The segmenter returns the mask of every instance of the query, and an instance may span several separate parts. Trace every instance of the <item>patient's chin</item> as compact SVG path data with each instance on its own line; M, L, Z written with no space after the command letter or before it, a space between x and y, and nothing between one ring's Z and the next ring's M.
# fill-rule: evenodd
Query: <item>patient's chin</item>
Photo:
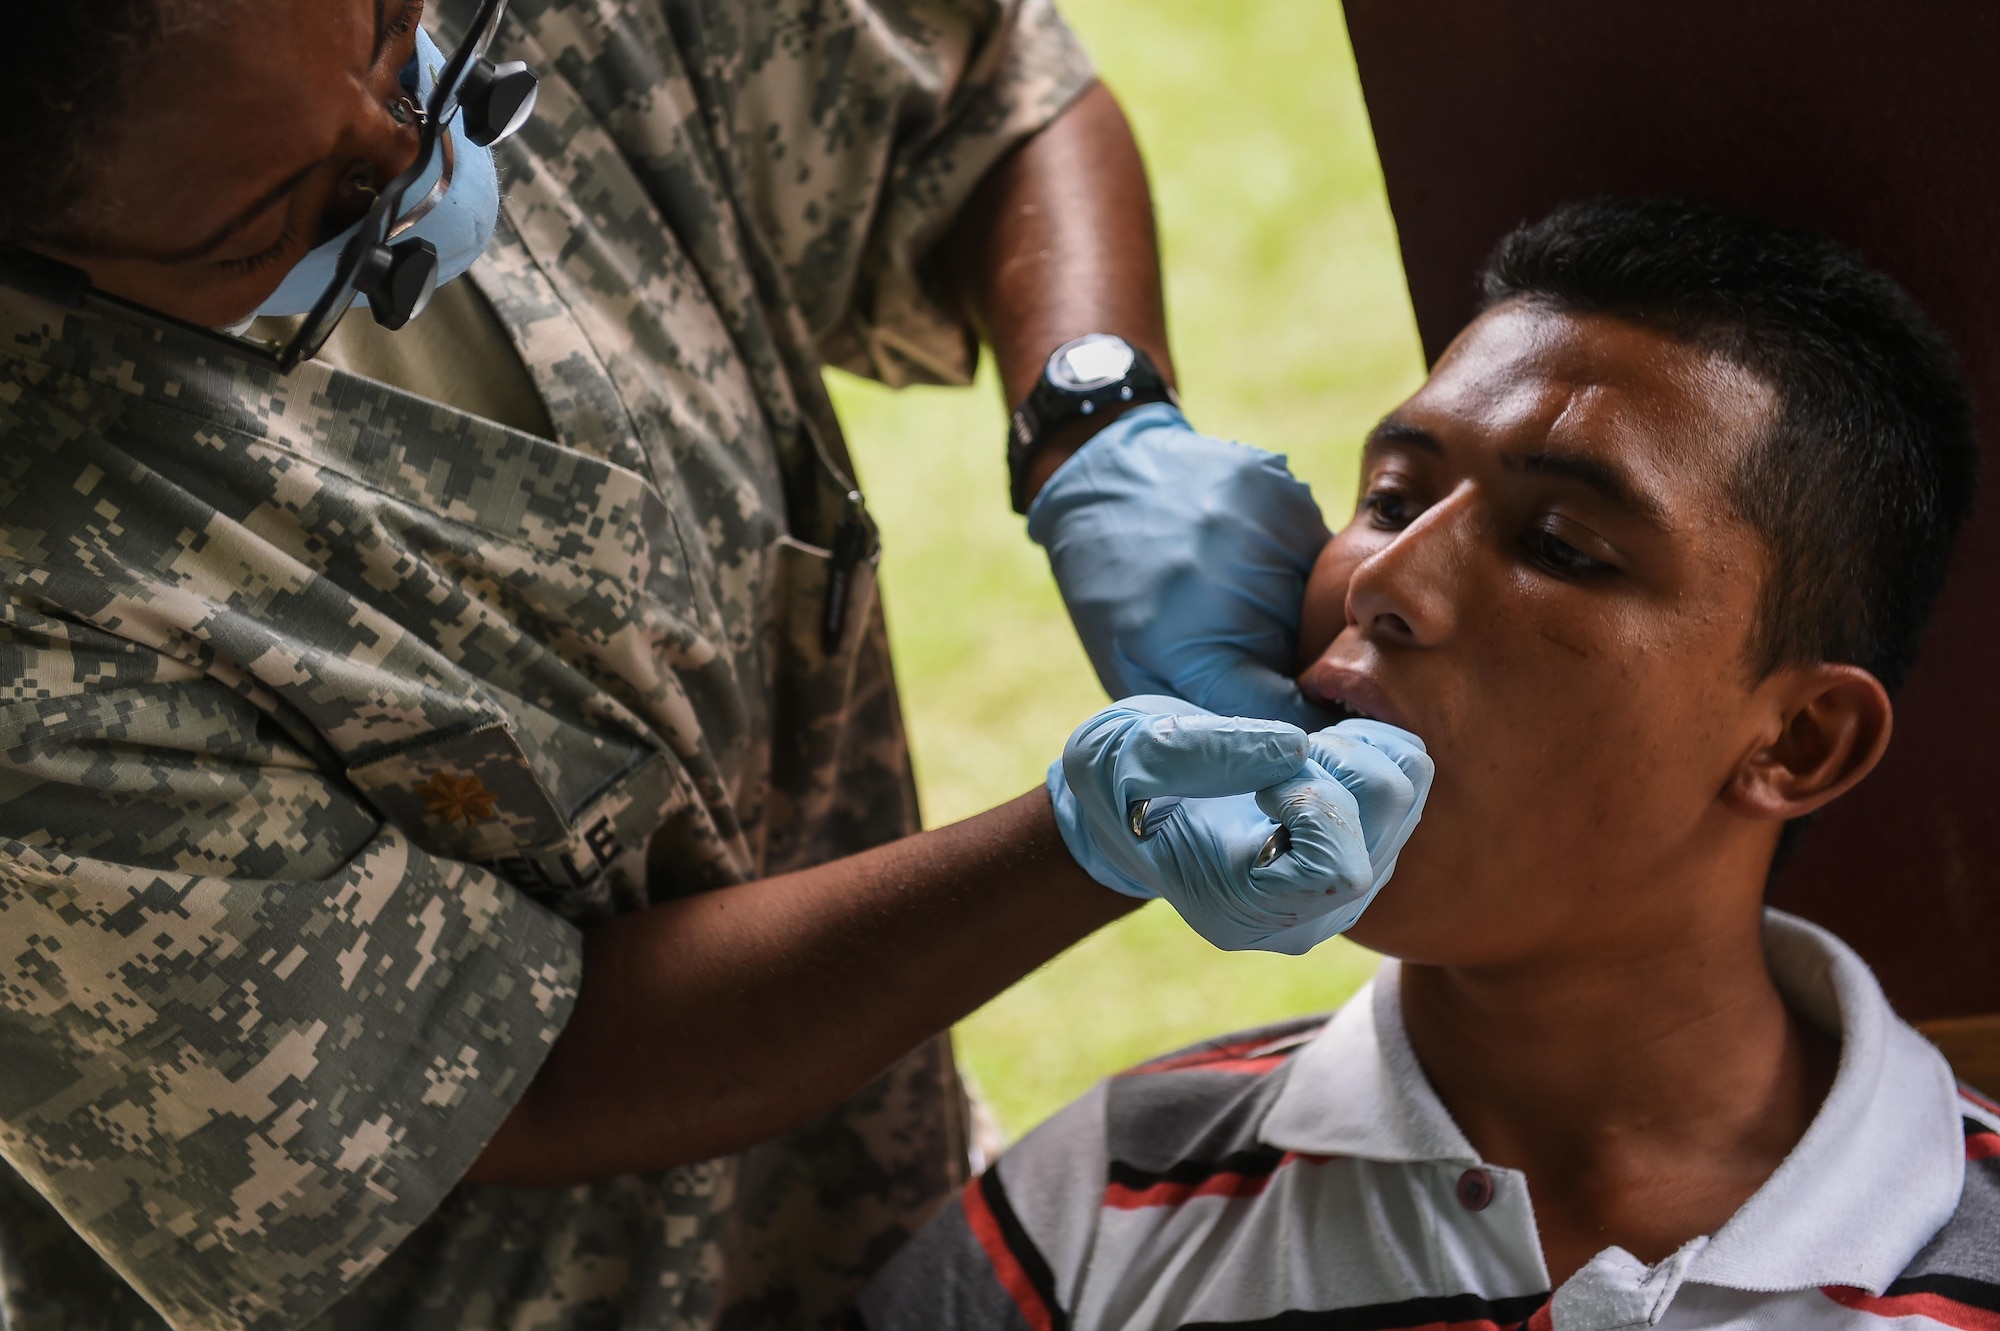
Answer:
M1420 960L1443 941L1438 935L1451 933L1449 898L1441 899L1419 864L1412 866L1407 849L1399 859L1397 871L1346 936L1360 945L1382 954L1408 960Z
M1480 900L1484 879L1473 867L1457 861L1449 836L1425 838L1426 829L1436 833L1443 829L1433 821L1442 802L1435 790L1424 821L1432 827L1420 825L1398 858L1396 871L1347 936L1362 947L1411 963L1440 965L1473 964L1491 959L1490 952L1506 929L1495 929Z
M1385 909L1383 900L1379 898L1344 936L1353 943L1387 957L1422 964L1433 960L1428 954L1434 950L1407 927L1394 908ZM1394 887L1393 882L1383 895Z

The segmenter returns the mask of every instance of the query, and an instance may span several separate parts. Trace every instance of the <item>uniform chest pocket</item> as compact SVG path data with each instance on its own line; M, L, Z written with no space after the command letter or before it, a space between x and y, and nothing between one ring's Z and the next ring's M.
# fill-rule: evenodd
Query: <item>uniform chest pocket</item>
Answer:
M328 389L349 410L287 425L277 439L224 438L220 466L211 444L205 478L227 474L231 489L211 502L246 543L281 550L313 605L284 626L289 668L279 693L342 757L347 777L381 814L436 854L486 863L570 845L584 809L670 745L664 724L683 700L674 662L701 655L703 642L679 530L668 504L644 477L584 453L354 379L355 403Z
M436 693L484 699L489 704L396 738L412 755L463 746L469 760L497 775L525 764L561 810L569 811L661 742L659 720L674 689L669 663L698 649L704 635L684 544L672 509L646 478L598 458L356 379L377 412L343 414L334 428L248 447L266 456L248 470L270 478L262 510L243 519L267 539L288 546L324 580L395 629L396 643L366 648L381 660L378 675L421 673ZM372 769L394 750L334 740L353 766ZM518 829L552 830L545 815L534 813ZM335 624L328 632L351 643L360 635ZM379 688L393 700L400 681L382 677ZM506 723L490 731L488 711Z

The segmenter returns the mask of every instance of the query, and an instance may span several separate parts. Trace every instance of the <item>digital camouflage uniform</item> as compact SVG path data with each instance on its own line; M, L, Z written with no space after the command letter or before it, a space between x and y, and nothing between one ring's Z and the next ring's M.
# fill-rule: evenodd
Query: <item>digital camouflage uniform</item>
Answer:
M501 45L543 76L536 120L500 150L507 201L494 245L472 274L531 370L560 442L543 440L318 364L279 378L203 343L0 297L0 682L0 1154L0 1289L7 1327L464 1327L819 1326L961 1180L958 1084L943 1041L921 1050L834 1115L740 1157L563 1191L453 1187L546 1056L579 983L579 926L675 896L810 864L914 830L914 799L859 510L846 499L844 451L819 378L822 359L897 383L969 375L971 337L921 281L918 262L987 167L1088 85L1089 67L1046 0L517 0ZM433 6L447 46L471 4Z

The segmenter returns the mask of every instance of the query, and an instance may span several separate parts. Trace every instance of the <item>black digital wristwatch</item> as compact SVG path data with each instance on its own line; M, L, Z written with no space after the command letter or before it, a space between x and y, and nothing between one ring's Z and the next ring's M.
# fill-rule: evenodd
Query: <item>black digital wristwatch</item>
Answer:
M1033 458L1056 431L1070 423L1112 408L1162 401L1178 406L1178 397L1145 353L1116 335L1095 333L1064 343L1052 353L1035 387L1011 416L1007 449L1011 499L1015 513L1027 512L1026 476Z

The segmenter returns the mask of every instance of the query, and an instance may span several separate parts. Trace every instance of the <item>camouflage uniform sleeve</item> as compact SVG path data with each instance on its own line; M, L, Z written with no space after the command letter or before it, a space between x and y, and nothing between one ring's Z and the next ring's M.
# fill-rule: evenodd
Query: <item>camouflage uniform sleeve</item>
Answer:
M762 54L751 60L736 98L733 134L746 192L827 363L895 385L968 382L977 360L977 337L960 312L925 278L924 260L986 172L1007 152L1050 122L1095 80L1093 65L1049 0L764 0L771 32L746 47Z
M297 1325L361 1282L451 1189L532 1077L569 1011L580 970L576 930L481 869L427 855L321 770L307 736L291 737L242 697L190 668L73 620L45 615L19 595L0 610L0 933L7 962L0 974L0 1153L174 1325L227 1328Z

